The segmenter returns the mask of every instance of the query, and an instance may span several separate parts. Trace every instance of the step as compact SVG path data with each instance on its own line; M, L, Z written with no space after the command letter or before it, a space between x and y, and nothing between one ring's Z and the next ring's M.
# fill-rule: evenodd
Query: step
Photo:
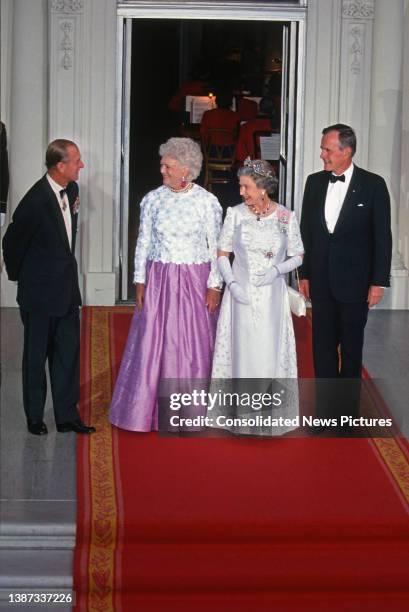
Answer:
M1 500L0 549L12 549L19 548L28 549L33 548L37 549L46 548L71 550L75 547L76 525L75 521L76 511L76 502L71 500Z

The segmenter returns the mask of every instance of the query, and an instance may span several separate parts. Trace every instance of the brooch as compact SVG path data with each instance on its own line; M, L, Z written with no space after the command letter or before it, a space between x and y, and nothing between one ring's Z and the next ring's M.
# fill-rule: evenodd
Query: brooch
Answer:
M288 234L288 227L290 215L289 211L285 209L280 209L282 210L279 210L277 215L279 227L279 231L284 234Z

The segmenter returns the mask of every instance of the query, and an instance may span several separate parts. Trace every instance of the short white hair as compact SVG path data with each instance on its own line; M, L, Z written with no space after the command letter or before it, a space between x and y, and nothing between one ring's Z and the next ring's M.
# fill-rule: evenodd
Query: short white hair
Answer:
M186 178L190 180L195 180L199 175L202 167L203 157L200 146L196 142L189 138L175 137L171 137L159 147L159 153L161 157L167 156L177 161L182 166L186 166L189 170L188 176Z

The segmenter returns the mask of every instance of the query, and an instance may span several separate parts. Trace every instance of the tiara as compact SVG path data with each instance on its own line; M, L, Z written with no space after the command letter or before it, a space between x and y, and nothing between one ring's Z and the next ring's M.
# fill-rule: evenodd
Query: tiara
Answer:
M259 175L267 178L272 177L275 175L269 170L265 170L262 162L257 160L253 160L248 156L244 161L244 166L251 168L253 172Z

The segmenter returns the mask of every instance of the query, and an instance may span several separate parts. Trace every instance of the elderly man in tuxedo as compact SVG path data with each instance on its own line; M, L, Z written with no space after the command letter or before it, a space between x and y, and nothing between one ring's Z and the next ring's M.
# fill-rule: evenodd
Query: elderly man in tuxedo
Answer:
M77 407L79 399L79 354L80 334L79 309L81 298L78 282L77 264L74 253L77 228L79 202L77 181L80 171L84 166L79 149L73 141L58 139L49 144L46 154L47 173L30 188L17 207L3 240L4 259L9 279L18 281L17 297L24 329L24 345L22 371L23 383L23 400L29 433L42 436L48 432L43 417L46 394L45 364L48 359L55 420L57 431L63 433L71 431L88 434L96 430L81 421Z
M304 260L300 272L300 290L312 303L313 345L314 369L317 380L317 417L356 415L358 409L364 333L369 309L380 302L384 293L384 288L389 286L392 244L389 195L384 179L355 165L352 160L356 150L356 138L353 128L337 123L326 128L322 131L321 156L325 170L308 176L306 183L301 216L301 232L305 250ZM321 424L311 428L310 433L320 433L326 426Z

